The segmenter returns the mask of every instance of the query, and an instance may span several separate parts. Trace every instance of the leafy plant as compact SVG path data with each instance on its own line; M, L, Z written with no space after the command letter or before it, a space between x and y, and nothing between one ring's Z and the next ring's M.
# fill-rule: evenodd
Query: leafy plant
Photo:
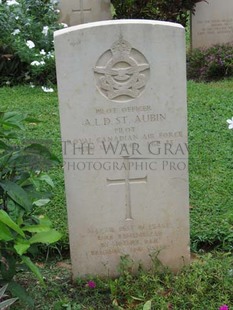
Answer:
M115 18L131 18L139 19L137 18L148 19L155 19L180 23L184 26L186 26L189 16L190 11L194 13L196 3L200 2L205 0L153 0L145 0L141 1L137 0L111 0L115 10Z
M19 0L15 1L0 1L0 26L1 30L0 37L0 85L8 84L12 85L21 82L27 83L32 82L38 84L48 84L56 82L53 37L53 32L64 27L63 24L58 23L59 11L57 8L57 1L41 0Z
M207 49L197 49L191 50L188 54L188 64L187 68L188 78L199 81L207 81L218 80L222 78L233 76L233 45L227 44L229 45L217 45Z
M36 209L45 205L50 201L50 195L45 189L53 187L53 183L50 177L42 171L57 160L44 145L38 144L32 144L24 146L15 144L20 140L15 129L22 130L24 121L29 120L26 115L19 114L15 112L1 112L0 115L0 263L1 281L9 283L9 289L22 297L22 291L13 280L19 266L26 265L38 278L43 285L43 279L38 268L30 259L29 254L33 255L38 252L38 245L42 243L48 244L53 243L59 240L61 236L57 231L51 228L52 224L50 220L45 216L38 213ZM15 143L11 144L13 140Z
M6 309L16 301L19 299L17 298L5 299L3 302L2 299L6 296L4 295L7 288L7 285L6 285L0 289L0 310L2 310Z

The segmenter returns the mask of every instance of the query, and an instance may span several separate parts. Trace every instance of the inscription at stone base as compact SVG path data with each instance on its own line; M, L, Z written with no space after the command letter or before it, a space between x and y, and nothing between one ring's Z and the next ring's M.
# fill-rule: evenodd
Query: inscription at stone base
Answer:
M192 48L207 48L217 44L225 44L229 43L233 44L233 4L232 0L210 0L197 3L196 7L196 11L192 18L191 29L192 27Z
M112 255L116 254L123 255L128 252L128 248L132 253L143 252L146 246L149 253L162 250L163 245L160 241L163 235L163 231L169 228L169 224L148 224L146 228L144 225L133 226L122 226L117 229L113 227L108 227L100 229L94 229L90 227L88 230L88 234L90 238L95 239L96 243L95 247L92 249L90 249L89 255L97 256L100 255Z

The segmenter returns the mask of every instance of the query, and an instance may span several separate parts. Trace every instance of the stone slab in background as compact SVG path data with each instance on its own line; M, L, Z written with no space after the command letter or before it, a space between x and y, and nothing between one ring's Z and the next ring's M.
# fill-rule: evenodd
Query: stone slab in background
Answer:
M110 0L59 0L60 17L60 21L68 25L68 26L72 26L81 24L85 23L112 19L110 7Z
M196 11L191 20L191 42L192 48L207 48L217 44L222 44L233 43L233 0L207 0L209 1L197 3L196 7Z

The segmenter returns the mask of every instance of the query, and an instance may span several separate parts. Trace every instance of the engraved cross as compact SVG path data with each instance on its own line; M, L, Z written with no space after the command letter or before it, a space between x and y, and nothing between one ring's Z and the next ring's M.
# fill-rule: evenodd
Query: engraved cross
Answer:
M77 9L72 9L72 13L79 13L80 15L80 19L81 23L84 23L84 13L87 12L91 12L92 9L90 8L85 8L84 5L84 0L79 0L80 2L80 7Z
M147 176L140 178L130 178L129 173L130 168L129 161L128 157L124 157L124 161L126 165L124 165L128 168L125 171L125 178L119 179L107 179L107 184L108 186L117 185L125 185L125 200L126 212L126 216L125 220L133 220L132 213L131 204L130 185L133 184L140 184L147 183Z

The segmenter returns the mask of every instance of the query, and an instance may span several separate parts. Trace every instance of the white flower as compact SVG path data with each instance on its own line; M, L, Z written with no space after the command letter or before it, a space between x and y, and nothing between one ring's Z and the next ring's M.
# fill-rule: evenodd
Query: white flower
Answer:
M42 59L39 63L39 61L34 61L30 64L33 66L38 66L46 64L45 63L44 59L43 61Z
M38 61L35 61L31 62L31 65L34 66L39 66L40 64L40 62Z
M43 48L40 52L41 55L46 55L46 53Z
M46 56L49 60L49 58L54 58L54 54L52 52L48 52Z
M57 9L53 11L58 14L61 12L59 11L61 10Z
M7 0L6 4L10 6L11 5L19 5L19 3L17 1L13 0Z
M55 92L54 91L52 88L48 88L44 86L41 87L44 92L49 92L47 93L51 92Z
M5 83L6 85L10 85L12 83L10 81L6 81Z
M29 40L26 42L26 45L31 49L35 47L35 45L33 41Z
M12 35L16 35L20 33L20 30L19 29L15 29L12 33Z
M19 16L16 16L15 19L18 20L19 18Z
M42 35L43 33L46 37L48 34L49 27L48 26L44 26L42 31Z
M30 87L33 88L36 86L31 82L30 83Z
M68 25L64 23L61 23L59 24L65 28L69 26Z
M229 129L233 129L233 116L232 119L228 119L227 122L229 124L228 127Z

